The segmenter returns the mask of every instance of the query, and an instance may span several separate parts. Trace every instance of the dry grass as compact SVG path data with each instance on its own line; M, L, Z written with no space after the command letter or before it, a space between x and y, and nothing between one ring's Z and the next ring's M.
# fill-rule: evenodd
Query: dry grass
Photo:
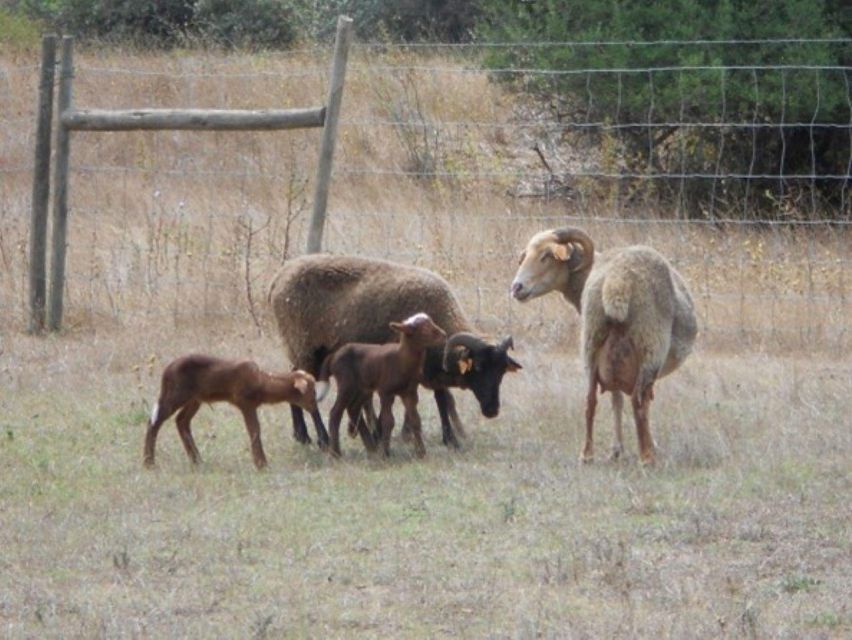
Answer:
M447 170L500 172L536 160L510 131L443 126L441 122L511 122L517 104L483 76L371 73L356 55L347 90L327 240L330 250L388 257L441 270L458 290L465 307L485 331L513 333L525 371L506 378L502 416L485 422L467 393L460 400L472 436L458 454L441 447L432 402L423 402L429 456L417 462L402 442L389 462L369 460L351 440L340 463L292 442L286 409L262 412L270 472L255 473L239 416L227 406L201 410L195 431L206 463L192 471L172 429L161 432L157 472L141 470L142 430L164 363L187 350L253 357L269 368L285 367L265 301L266 285L280 263L303 246L318 140L317 132L252 135L169 133L78 135L72 141L71 229L65 335L45 338L25 336L27 229L31 158L36 60L0 58L0 502L0 633L10 637L319 637L842 637L850 634L850 401L848 233L767 231L619 222L591 186L574 200L548 203L508 198L506 179L417 180L398 176L347 174L345 168L404 170L425 160ZM579 467L582 378L574 351L577 317L556 295L523 307L509 301L505 291L526 238L570 215L600 216L583 224L604 247L647 241L671 257L692 285L702 320L701 346L682 371L659 384L651 427L662 450L658 469L643 471L635 460ZM174 106L247 107L304 106L322 102L325 55L274 56L158 55L130 57L120 52L81 52L74 101L90 107ZM376 123L400 112L432 133L426 139ZM611 440L610 411L603 407L598 422L600 458Z

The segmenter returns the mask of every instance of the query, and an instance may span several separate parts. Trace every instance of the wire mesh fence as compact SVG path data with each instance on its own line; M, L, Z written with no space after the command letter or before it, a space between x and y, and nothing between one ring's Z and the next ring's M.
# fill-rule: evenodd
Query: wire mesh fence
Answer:
M515 334L517 341L552 346L575 344L578 321L574 310L553 295L523 306L509 299L508 290L520 249L534 232L568 224L585 227L602 249L633 243L652 244L671 259L693 288L706 347L843 351L849 347L852 132L851 67L815 64L686 65L654 68L483 69L486 51L519 44L399 46L367 44L355 45L345 96L325 242L328 251L386 258L431 268L449 279L468 314L484 332ZM316 132L244 133L129 132L73 136L66 316L70 327L110 323L130 328L231 322L273 331L265 290L278 266L304 249L319 137ZM129 58L117 53L78 55L74 101L81 107L291 108L315 103L325 92L329 51L320 47L280 55L248 56L184 55ZM0 306L4 327L26 325L26 244L31 182L37 66L0 63L0 261ZM780 88L784 102L801 73L813 80L807 119L793 118L783 105L778 120L767 121L758 107L762 86ZM759 42L525 43L525 47L629 46L633 47L700 46L755 47ZM731 84L751 86L758 101L733 109ZM843 99L845 121L828 121L825 108L827 94ZM695 90L720 102L699 116L690 110ZM782 151L771 172L762 161L768 135ZM630 117L624 93L635 85L646 103ZM566 76L578 79L584 91L568 96L558 82ZM765 46L796 46L814 40L760 41ZM661 90L673 96L674 112L660 108ZM604 95L616 96L611 111L602 109ZM831 45L852 47L852 41L840 39Z

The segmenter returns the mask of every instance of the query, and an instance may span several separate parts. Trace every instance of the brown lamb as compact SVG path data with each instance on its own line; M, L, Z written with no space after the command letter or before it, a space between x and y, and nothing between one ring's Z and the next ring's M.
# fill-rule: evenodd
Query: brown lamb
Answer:
M288 402L309 412L313 418L320 444L327 447L328 436L318 410L314 376L300 370L282 373L270 373L262 370L252 360L227 360L200 354L192 354L174 359L163 372L159 398L152 411L148 424L144 452L144 465L151 468L154 464L156 438L161 425L177 411L176 423L183 445L192 463L199 464L200 456L192 435L190 423L203 402L227 402L239 408L243 416L250 439L254 463L258 469L265 468L267 462L262 446L257 409L262 404Z

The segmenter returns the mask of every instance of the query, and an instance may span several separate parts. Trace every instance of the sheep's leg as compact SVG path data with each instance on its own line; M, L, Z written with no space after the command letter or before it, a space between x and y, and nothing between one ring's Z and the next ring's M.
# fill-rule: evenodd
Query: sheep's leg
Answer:
M467 436L466 430L462 421L457 413L455 400L448 388L446 392L449 416L450 416L451 423L457 435L462 438L466 438Z
M597 401L597 374L593 372L589 380L589 386L586 401L586 430L584 447L581 456L581 462L588 463L592 462L594 458L593 435L593 427Z
M411 426L412 435L414 442L415 455L419 458L425 457L426 452L421 433L421 421L417 409L418 397L416 389L410 394L402 395L403 404L405 408L405 419Z
M381 429L381 440L382 450L385 456L389 456L390 452L389 448L391 435L394 425L394 419L392 411L394 396L392 395L380 395L380 407L379 422Z
M314 409L311 413L312 420L313 420L318 441L318 447L323 451L327 450L329 443L329 436L326 430L319 409Z
M201 458L191 432L191 420L200 408L200 403L196 400L191 400L181 409L176 418L177 429L186 452L192 463L196 465L200 463Z
M302 408L294 405L290 405L291 413L293 424L293 436L296 441L302 444L311 444L311 439L308 433L307 427Z
M655 462L655 449L653 440L650 433L649 418L650 403L653 398L653 381L648 384L638 385L631 397L638 437L641 463L652 466Z
M613 389L612 394L612 405L614 416L615 443L612 450L611 459L616 460L622 456L624 451L623 441L622 416L624 400L622 392Z
M257 416L256 407L252 406L246 406L241 408L248 433L250 438L252 454L255 466L259 469L266 467L267 461L262 446L260 430L260 424Z
M373 404L373 397L371 393L366 400L362 408L361 420L364 421L366 427L371 430L374 441L379 442L381 438L381 426Z
M149 421L145 440L143 461L144 467L153 468L155 461L155 445L157 436L161 426L177 409L180 405L173 405L165 401L161 398L156 404L151 417Z
M435 390L434 395L441 421L442 429L442 440L444 445L458 449L460 446L452 427L449 410L450 406L454 406L454 402L450 393L446 390Z

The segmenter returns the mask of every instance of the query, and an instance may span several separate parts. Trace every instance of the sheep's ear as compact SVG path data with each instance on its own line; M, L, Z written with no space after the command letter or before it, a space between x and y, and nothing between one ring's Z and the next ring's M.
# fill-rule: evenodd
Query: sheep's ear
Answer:
M558 260L565 262L569 260L574 250L569 251L569 245L565 244L554 244L551 249L552 255Z
M394 322L390 322L389 327L395 332L401 334L408 333L406 325L402 323Z
M509 372L514 372L522 370L523 368L520 363L511 357L507 355L507 366L506 370Z
M308 386L308 381L302 377L298 377L294 383L294 387L303 394L307 392Z
M461 374L465 374L465 373L473 368L473 360L469 358L460 358L458 364L459 370Z

